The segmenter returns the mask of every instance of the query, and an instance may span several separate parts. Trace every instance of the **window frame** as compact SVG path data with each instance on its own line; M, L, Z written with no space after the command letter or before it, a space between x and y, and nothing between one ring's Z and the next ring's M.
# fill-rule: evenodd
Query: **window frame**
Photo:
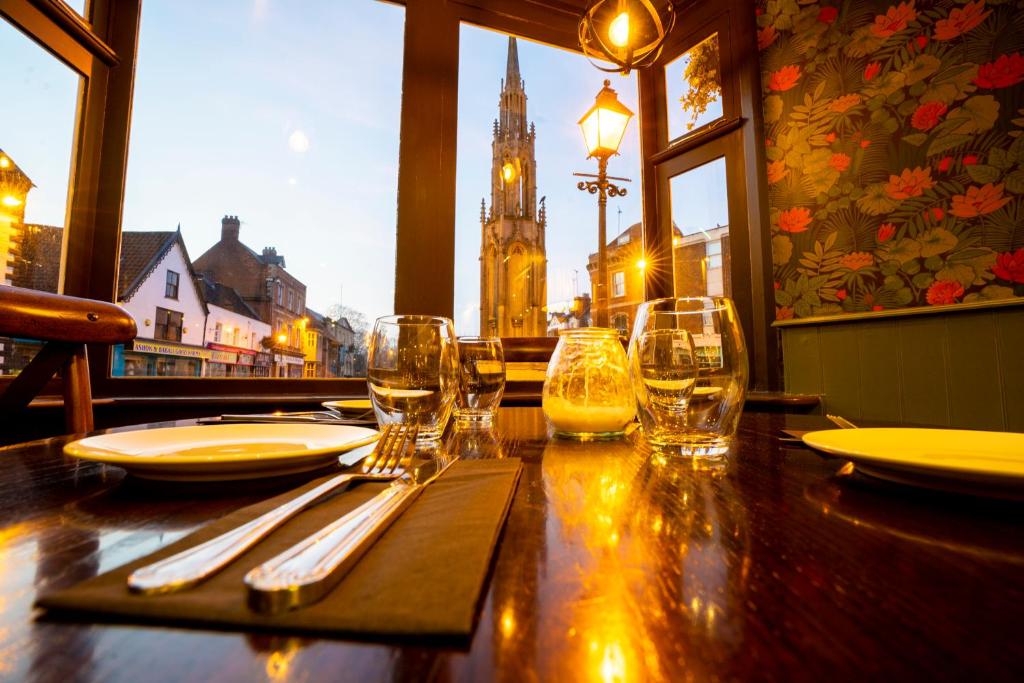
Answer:
M178 300L180 291L180 274L177 272L169 269L166 271L165 286L165 298L176 300ZM171 292L173 287L173 296ZM172 281L172 277L173 275L173 284Z
M579 8L569 3L509 0L391 0L405 9L399 141L394 311L453 316L457 125L460 25L468 23L577 52ZM90 0L85 19L58 0L0 0L0 16L82 75L69 196L60 293L115 302L122 215L141 0ZM658 65L638 72L644 239L645 251L654 258L671 253L671 240L659 228L659 196L665 192L657 178L656 165L686 149L737 129L747 195L746 224L766 226L767 202L760 106L760 88L754 13L744 0L687 3ZM664 81L663 65L696 28L710 20L729 23L730 45L724 49L720 34L720 58L742 67L727 69L737 80L740 116L707 130L699 129L667 149L659 134L664 128ZM290 394L315 396L366 395L364 378L305 379L250 378L247 382L206 378L111 377L109 347L90 348L90 366L95 397L148 397L175 395L202 397ZM755 387L772 389L777 385L776 341L769 324L770 248L762 230L752 230L748 244L752 310L744 314ZM509 360L539 360L549 355L554 338L507 339ZM649 268L645 275L646 298L671 294L672 277Z
M755 14L750 4L739 0L722 0L694 4L683 14L654 67L640 72L641 109L640 116L645 212L644 230L645 250L672 263L671 178L720 157L725 157L728 194L730 267L723 277L730 277L731 295L734 299L747 344L751 371L750 384L755 390L779 390L781 378L777 336L771 328L774 315L770 237L767 232L768 217L761 88ZM669 139L665 66L717 32L723 116L679 137ZM648 296L674 296L674 284L671 269L666 272L647 272Z
M154 339L160 341L165 341L177 343L182 343L183 331L183 313L158 306L154 317ZM170 329L177 329L177 337L173 338L167 335ZM159 331L163 327L165 337L161 336ZM177 320L177 325L171 325L172 320Z
M621 270L617 270L612 273L612 298L621 298L626 296L626 282L625 271Z

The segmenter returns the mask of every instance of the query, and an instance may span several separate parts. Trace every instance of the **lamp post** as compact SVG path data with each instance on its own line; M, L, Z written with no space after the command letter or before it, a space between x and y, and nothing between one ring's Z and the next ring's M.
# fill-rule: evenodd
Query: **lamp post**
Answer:
M596 180L578 181L577 189L598 195L598 253L597 276L595 282L595 326L608 327L606 210L608 197L626 196L627 189L614 184L608 180L630 181L626 178L607 176L607 166L609 157L617 154L626 128L634 113L619 101L614 90L610 88L610 81L604 80L604 86L597 96L594 104L579 121L588 150L588 158L597 158L599 171L596 175L575 173L576 176L594 178Z

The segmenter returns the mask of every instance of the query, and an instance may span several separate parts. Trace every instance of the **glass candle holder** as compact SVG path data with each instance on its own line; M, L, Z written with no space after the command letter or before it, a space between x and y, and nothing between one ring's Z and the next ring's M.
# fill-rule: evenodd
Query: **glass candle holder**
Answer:
M542 403L544 415L559 436L581 439L606 439L621 436L625 428L634 418L636 406L630 380L627 358L616 329L603 328L580 328L561 331L558 343L549 363L544 383Z

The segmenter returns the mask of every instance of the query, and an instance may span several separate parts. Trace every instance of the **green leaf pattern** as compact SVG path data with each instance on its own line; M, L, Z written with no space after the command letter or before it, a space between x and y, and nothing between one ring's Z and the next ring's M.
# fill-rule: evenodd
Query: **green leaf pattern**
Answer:
M781 318L817 316L907 307L1024 297L1024 276L1008 258L1024 246L1024 53L1024 2L985 2L978 22L949 21L952 13L966 10L964 0L841 1L837 0L760 0L757 4L758 29L773 27L777 37L761 53L767 160L775 165L768 191L771 215L802 206L814 217L806 232L785 233L771 225L777 316ZM800 67L800 79L794 87L781 91L769 89L770 75L793 64Z

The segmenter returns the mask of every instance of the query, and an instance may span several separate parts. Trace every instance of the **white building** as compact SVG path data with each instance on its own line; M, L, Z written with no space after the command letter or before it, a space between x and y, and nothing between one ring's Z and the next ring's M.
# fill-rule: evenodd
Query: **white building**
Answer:
M236 290L221 283L212 282L201 275L196 278L207 302L208 314L206 321L205 345L212 353L204 376L221 377L249 377L262 374L256 369L267 364L269 376L270 355L266 353L272 332L270 324L260 321L256 313L242 298Z
M212 359L212 351L205 347L205 332L208 309L196 283L189 258L179 230L172 232L123 232L122 237L121 257L118 287L118 303L136 320L138 338L123 347L115 347L112 372L116 376L203 376L205 363Z

